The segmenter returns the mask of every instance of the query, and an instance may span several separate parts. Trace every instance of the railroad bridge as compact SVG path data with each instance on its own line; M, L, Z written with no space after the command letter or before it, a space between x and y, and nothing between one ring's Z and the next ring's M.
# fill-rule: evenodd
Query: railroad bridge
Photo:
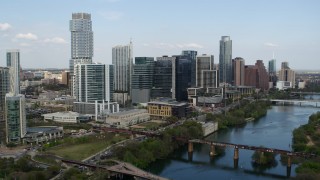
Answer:
M234 148L234 158L233 156L234 162L234 167L236 168L238 167L239 155L239 149L250 150L262 152L271 152L277 154L287 155L288 156L287 165L287 176L289 177L291 172L292 158L292 157L297 156L295 157L313 158L318 157L314 154L307 153L301 152L293 152L291 151L272 148L253 146L246 145L220 142L210 141L208 140L194 139L188 141L188 151L189 159L192 160L193 149L193 145L194 143L199 144L206 144L210 146L210 157L213 157L212 158L216 155L215 148L216 146Z

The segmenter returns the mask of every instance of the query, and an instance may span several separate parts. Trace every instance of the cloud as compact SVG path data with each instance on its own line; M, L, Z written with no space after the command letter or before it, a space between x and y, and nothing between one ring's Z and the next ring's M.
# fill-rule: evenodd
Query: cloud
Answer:
M278 47L279 45L273 43L267 42L263 44L266 46L273 47Z
M52 38L47 38L43 41L46 43L50 43L61 44L66 44L67 43L66 40L60 37L56 37Z
M25 47L29 47L31 45L27 43L20 43L19 46Z
M107 12L100 12L99 14L104 18L110 21L113 21L121 19L124 15L124 14L123 12L115 11L109 11Z
M179 43L175 44L167 43L157 43L156 42L155 47L158 48L164 49L162 48L169 49L177 49L192 48L201 49L205 47L201 45L196 43L185 43L183 44Z
M28 33L24 34L20 33L16 35L15 38L18 39L22 39L33 40L37 40L38 39L37 35L30 33Z
M12 26L10 24L6 23L0 23L0 31L6 31L12 28Z

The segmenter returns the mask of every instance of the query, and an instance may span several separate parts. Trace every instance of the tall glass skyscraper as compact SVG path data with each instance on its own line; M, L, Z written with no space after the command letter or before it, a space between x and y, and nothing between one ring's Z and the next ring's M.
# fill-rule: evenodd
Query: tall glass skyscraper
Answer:
M74 65L77 64L90 64L92 63L93 51L93 35L92 26L91 15L87 13L73 13L72 16L72 20L70 20L70 24L71 40L71 57L69 65L70 69L71 86L72 86L71 90L72 94L74 94L74 90L73 88L75 84L74 83Z
M7 50L7 66L9 70L9 91L5 97L5 121L6 129L5 127L6 135L6 143L21 143L22 139L26 133L26 120L25 103L25 99L24 95L20 94L20 78L19 74L20 70L20 54L19 50Z
M273 59L269 61L268 66L268 70L269 74L272 73L276 73L276 59Z
M5 122L5 97L7 92L8 94L9 90L9 68L5 67L0 67L0 145L5 143L6 141L5 139L6 135L5 131L6 127Z
M196 63L197 51L191 50L183 50L182 53L183 56L189 56L191 59L191 87L196 87Z
M74 70L75 68L75 84L77 84L75 93L76 101L79 102L92 102L105 100L106 101L110 101L111 97L113 80L109 79L114 77L112 75L113 66L102 64L76 64Z
M188 97L187 88L191 87L191 58L188 56L183 56L180 55L176 56L172 56L176 58L172 61L172 99L174 99L178 101L187 101Z
M233 80L233 76L232 59L232 41L229 36L222 36L221 40L220 41L220 48L219 63L220 81L220 83L227 83L232 84Z
M153 86L151 94L151 99L155 99L160 97L164 97L171 98L172 96L171 87L172 89L172 62L174 62L176 57L172 57L164 56L162 57L157 57L155 62L153 78Z
M7 67L9 68L10 74L10 87L9 91L14 94L16 95L20 93L20 58L20 54L19 50L15 49L13 50L7 50Z
M150 101L151 90L153 85L154 64L154 58L152 57L135 57L135 63L133 67L132 82L132 103L146 103Z

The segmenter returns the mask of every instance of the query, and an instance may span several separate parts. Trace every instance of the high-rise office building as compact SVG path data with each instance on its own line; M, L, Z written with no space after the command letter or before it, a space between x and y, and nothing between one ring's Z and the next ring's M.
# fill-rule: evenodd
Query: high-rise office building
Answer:
M133 67L132 82L132 103L146 103L150 101L151 90L153 85L154 64L154 58L152 57L135 57L135 63Z
M9 91L9 68L5 67L0 67L0 145L5 143L6 141L6 135L5 115L5 97L6 95Z
M7 50L7 66L9 70L9 91L5 97L5 119L6 143L21 143L22 138L26 135L26 120L25 103L25 99L24 95L19 94L20 92L20 54L19 50Z
M9 92L11 92L14 94L19 94L20 92L20 54L19 50L15 49L13 50L7 50L7 55L6 53L7 59L7 67L9 68L10 74L10 87Z
M233 77L232 58L232 41L229 36L222 36L221 40L220 41L220 49L219 62L220 82L231 84L232 84L234 75Z
M272 85L272 87L276 85L277 80L276 65L276 58L275 60L274 58L270 60L268 65L269 81L269 82L273 82L271 83Z
M106 96L106 101L110 101L111 102L113 101L114 85L114 65L110 64L112 65L105 65L105 78L106 76L105 84L106 94L105 92Z
M276 59L271 59L268 64L268 70L269 74L272 73L276 73Z
M112 66L109 66L104 64L100 64L96 63L97 64L76 64L74 70L75 68L74 76L75 84L78 84L74 87L77 87L74 96L76 97L76 101L79 102L91 102L91 103L96 101L110 101L111 97L111 94L112 90L111 90L113 82L110 79L110 68L112 72Z
M251 86L265 90L269 89L269 77L263 62L262 60L257 60L254 66L252 65L245 66L245 83L243 83L247 86Z
M17 143L17 144L21 143L22 139L26 134L26 120L25 103L25 99L24 95L8 93L5 98L5 102L6 102L5 106L6 126L6 142L9 143Z
M291 86L291 88L294 88L295 86L295 72L291 69L289 67L288 62L282 62L281 69L279 72L279 81L285 81L290 82Z
M114 101L117 101L120 105L125 106L130 103L131 97L131 77L132 73L133 57L132 46L132 42L130 42L130 44L123 46L116 46L112 48L112 63L114 66Z
M153 86L151 92L151 99L155 99L160 97L164 97L171 98L172 96L171 87L172 89L172 63L175 59L175 57L172 57L164 56L162 57L157 57L155 63L154 67L153 82Z
M204 54L204 55L196 57L196 87L208 88L209 87L217 87L219 83L218 82L216 72L217 74L217 70L214 69L214 56L212 55L208 55Z
M234 85L237 86L242 86L244 85L245 73L245 61L244 59L240 57L236 57L233 61L234 77Z
M282 62L281 65L281 69L291 69L289 67L289 63L287 62Z
M74 91L74 80L73 82L74 76L74 68L75 64L90 64L92 63L93 51L93 35L92 26L91 15L87 13L73 13L72 15L72 19L69 24L70 24L71 40L71 57L69 65L70 69L71 87L71 92L73 95Z
M191 87L191 58L188 56L176 55L178 56L172 56L176 58L175 59L172 63L172 99L176 99L178 101L187 101L188 97L187 88Z
M189 56L191 59L191 87L196 87L196 63L197 51L193 50L183 50L181 55L185 56Z

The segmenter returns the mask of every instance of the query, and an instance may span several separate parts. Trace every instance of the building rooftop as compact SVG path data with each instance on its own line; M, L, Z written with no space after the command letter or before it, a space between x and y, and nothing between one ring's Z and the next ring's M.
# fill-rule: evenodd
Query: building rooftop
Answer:
M76 112L68 111L64 111L62 112L58 112L45 114L41 115L43 116L70 116L68 117L73 116L80 116L80 114Z
M148 104L159 104L166 105L179 106L183 106L189 103L185 102L179 102L174 100L170 98L158 98L158 99L154 101L148 102Z
M27 127L27 132L26 137L28 137L30 135L35 134L50 133L61 131L63 130L63 127L53 126L39 126L35 127Z
M127 114L142 112L140 113L144 112L148 112L147 111L146 109L131 109L133 110L129 110L115 113L109 115L112 116L118 116L129 115Z

